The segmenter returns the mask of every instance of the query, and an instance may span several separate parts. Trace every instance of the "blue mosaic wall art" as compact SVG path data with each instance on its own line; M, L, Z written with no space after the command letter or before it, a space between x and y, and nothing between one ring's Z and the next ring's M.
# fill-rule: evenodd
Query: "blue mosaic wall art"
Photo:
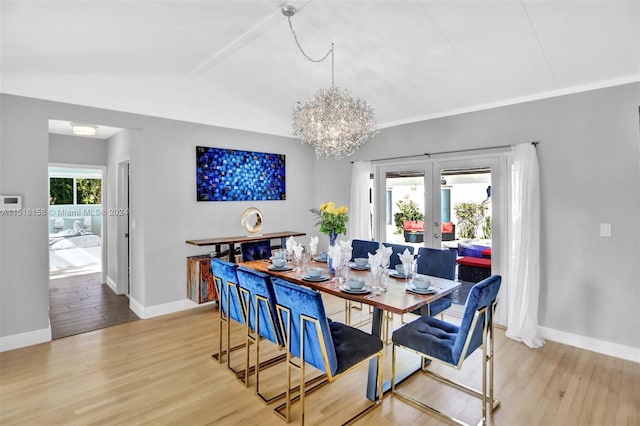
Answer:
M268 153L206 147L196 147L197 193L197 201L243 201L286 200L285 171L285 155Z

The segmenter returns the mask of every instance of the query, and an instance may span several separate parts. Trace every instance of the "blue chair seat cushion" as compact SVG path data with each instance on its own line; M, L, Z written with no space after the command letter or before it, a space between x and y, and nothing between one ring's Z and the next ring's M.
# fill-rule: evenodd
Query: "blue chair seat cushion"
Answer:
M340 374L347 370L351 367L382 350L383 346L382 342L379 338L357 329L338 322L331 322L329 325L337 359L337 369L335 374Z
M455 364L453 356L453 348L459 329L456 325L428 316L423 316L413 321L394 331L392 335L392 341L396 344L401 345L450 364Z
M445 296L431 303L430 304L430 312L429 310L431 316L435 316L439 314L445 310L451 307L452 303L452 299ZM417 315L421 315L420 309L416 309L412 313Z

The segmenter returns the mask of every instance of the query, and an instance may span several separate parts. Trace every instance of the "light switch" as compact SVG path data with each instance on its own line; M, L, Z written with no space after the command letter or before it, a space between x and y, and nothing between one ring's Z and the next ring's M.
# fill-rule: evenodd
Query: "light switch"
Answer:
M600 223L600 236L603 237L611 237L611 224L609 223Z

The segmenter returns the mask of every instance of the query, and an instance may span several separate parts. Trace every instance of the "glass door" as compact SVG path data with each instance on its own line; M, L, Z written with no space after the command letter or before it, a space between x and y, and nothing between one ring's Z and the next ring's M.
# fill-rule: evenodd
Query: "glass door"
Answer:
M417 248L426 244L431 244L432 234L432 211L433 201L431 185L431 164L425 163L413 163L411 164L385 165L377 166L375 173L376 193L375 200L379 200L375 209L375 237L377 241L401 244L411 245Z

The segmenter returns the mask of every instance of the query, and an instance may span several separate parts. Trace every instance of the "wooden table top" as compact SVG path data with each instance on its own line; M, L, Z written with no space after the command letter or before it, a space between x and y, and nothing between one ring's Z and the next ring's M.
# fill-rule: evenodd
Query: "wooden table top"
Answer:
M451 293L462 285L458 282L431 276L432 285L440 290L436 293L428 295L419 295L405 290L405 280L388 277L388 290L379 295L373 296L371 294L359 295L347 293L339 289L340 284L333 280L318 282L314 282L303 280L301 275L294 270L282 272L269 270L270 260L257 260L238 264L279 278L342 298L362 303L397 314L402 314L410 312ZM373 278L369 271L358 271L351 269L348 275L363 277L367 279L366 285L371 285ZM324 267L327 275L327 264L314 261L308 266Z
M207 239L193 240L186 240L186 243L197 246L207 246L220 244L239 243L252 241L271 240L269 239L286 238L292 236L303 236L307 233L294 231L284 231L280 232L268 233L253 235L249 235L225 237L220 237Z

